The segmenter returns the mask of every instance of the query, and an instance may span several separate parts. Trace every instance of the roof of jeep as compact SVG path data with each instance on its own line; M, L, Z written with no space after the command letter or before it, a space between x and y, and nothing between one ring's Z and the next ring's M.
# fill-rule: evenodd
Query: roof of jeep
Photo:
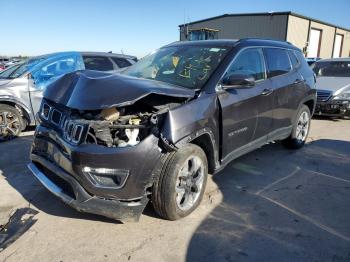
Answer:
M210 40L188 41L182 41L174 42L168 45L167 45L163 47L178 46L193 46L226 47L231 47L235 46L239 44L242 46L256 46L277 47L286 48L300 50L300 49L288 42L269 39L251 38L245 38L243 39L232 40L230 39Z

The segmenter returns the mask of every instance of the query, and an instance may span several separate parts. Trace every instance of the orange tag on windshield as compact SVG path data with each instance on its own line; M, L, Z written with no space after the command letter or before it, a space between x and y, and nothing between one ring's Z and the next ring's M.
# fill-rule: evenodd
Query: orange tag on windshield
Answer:
M173 55L172 60L174 67L176 67L179 61L179 57L174 56Z

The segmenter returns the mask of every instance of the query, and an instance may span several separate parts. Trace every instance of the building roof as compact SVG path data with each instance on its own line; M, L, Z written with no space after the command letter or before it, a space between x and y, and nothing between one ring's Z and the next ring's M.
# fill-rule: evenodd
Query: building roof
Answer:
M285 11L281 12L272 12L252 13L246 13L228 14L212 17L205 19L199 20L184 24L179 25L179 27L183 27L185 25L190 25L198 23L217 19L227 17L251 16L266 16L285 15L290 15L309 20L326 25L338 28L350 32L350 29L336 25L326 22L313 18L289 11Z

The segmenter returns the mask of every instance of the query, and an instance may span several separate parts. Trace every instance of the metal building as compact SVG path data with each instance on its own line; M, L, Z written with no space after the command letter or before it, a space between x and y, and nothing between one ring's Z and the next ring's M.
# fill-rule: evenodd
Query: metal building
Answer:
M230 39L237 39L251 37L266 38L287 41L302 49L307 57L319 57L323 58L336 57L350 57L350 29L348 29L315 19L291 12L272 12L270 13L256 13L234 14L227 14L180 25L180 40Z

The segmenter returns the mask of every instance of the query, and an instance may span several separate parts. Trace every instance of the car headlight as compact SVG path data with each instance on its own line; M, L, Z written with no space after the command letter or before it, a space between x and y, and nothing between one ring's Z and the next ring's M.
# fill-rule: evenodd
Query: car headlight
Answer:
M347 93L341 93L333 97L335 98L332 99L337 100L350 100L350 92L345 92Z

